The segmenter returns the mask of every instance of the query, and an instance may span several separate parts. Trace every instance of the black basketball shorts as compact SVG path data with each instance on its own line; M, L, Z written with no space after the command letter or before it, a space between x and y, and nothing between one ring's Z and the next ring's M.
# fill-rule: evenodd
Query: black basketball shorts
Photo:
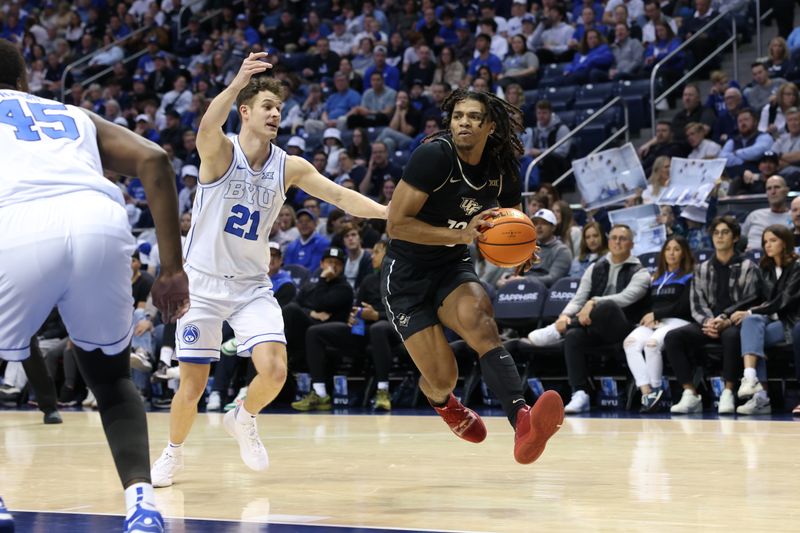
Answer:
M472 282L481 284L469 255L463 260L435 267L426 267L410 261L387 256L384 260L381 273L381 292L388 319L404 340L427 327L440 323L437 312L447 296L463 283Z

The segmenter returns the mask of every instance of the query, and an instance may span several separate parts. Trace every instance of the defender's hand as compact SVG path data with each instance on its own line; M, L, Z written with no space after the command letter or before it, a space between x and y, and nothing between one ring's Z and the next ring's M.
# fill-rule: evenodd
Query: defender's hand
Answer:
M541 260L538 255L538 251L540 251L540 246L536 245L531 256L527 261L517 266L514 273L518 276L521 276L535 265L541 262Z
M188 311L190 305L189 290L189 284L187 274L181 269L174 273L167 273L163 270L152 286L151 292L153 303L162 312L162 319L164 323L169 323L174 322Z
M261 60L265 58L269 55L265 52L259 52L257 53L250 53L248 57L244 59L237 74L230 85L236 87L242 88L246 86L252 77L265 71L272 68L272 64Z

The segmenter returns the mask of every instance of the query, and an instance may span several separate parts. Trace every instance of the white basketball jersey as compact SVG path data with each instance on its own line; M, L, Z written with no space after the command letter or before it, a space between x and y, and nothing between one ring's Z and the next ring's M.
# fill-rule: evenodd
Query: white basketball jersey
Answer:
M120 189L104 177L97 143L95 126L91 119L79 108L14 90L0 90L0 208L13 204L88 190L101 192L122 205L124 201Z
M184 257L188 266L209 275L240 279L258 279L268 282L269 246L269 233L285 200L284 175L286 152L272 143L269 158L261 170L253 170L239 144L238 136L232 136L233 154L231 165L220 179L210 184L199 183L193 205L192 226L187 236L184 248Z

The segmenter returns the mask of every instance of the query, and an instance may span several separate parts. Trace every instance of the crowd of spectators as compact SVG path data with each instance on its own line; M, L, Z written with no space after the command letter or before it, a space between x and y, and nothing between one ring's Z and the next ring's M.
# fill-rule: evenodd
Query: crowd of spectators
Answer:
M732 16L745 29L754 27L751 3L739 0L575 0L449 1L391 1L229 2L170 0L80 0L60 3L33 0L8 2L0 12L0 36L18 44L28 64L31 92L86 108L163 146L174 164L184 236L188 230L200 162L195 143L197 127L210 100L228 84L248 52L265 51L287 93L277 142L291 154L307 158L325 177L388 204L409 154L428 135L442 128L441 103L455 87L495 92L522 109L522 168L568 134L572 124L562 120L545 89L649 78L651 69L722 10L728 17L660 66L658 85L665 89L727 37ZM765 229L779 223L792 231L796 245L800 244L800 200L788 201L788 192L800 190L800 37L784 25L768 46L768 56L752 64L748 79L735 80L712 65L698 72L712 83L707 95L691 82L666 101L653 136L637 148L649 184L625 204L653 203L669 181L670 158L726 159L725 171L705 209L658 206L669 236L684 238L691 253L714 248L712 221L720 198L738 194L765 194L769 206L743 218L738 250L760 249ZM312 370L313 387L298 405L302 408L325 408L327 374L317 356L308 357L306 347L341 342L340 350L380 350L373 364L380 372L376 404L386 409L387 369L396 343L375 292L362 286L374 278L372 252L383 247L384 224L357 219L293 189L269 237L277 263L269 265L274 284L296 287L285 303L292 370ZM601 261L641 262L617 250L624 237L611 232L606 210L576 214L549 183L569 169L576 154L576 139L571 139L539 163L525 207L537 226L543 262L524 276L551 286L564 277L582 277ZM175 334L145 302L148 275L158 272L158 251L149 228L153 225L139 179L109 174L126 196L130 221L141 232L132 285L138 291L133 366L136 371L168 381L177 377L171 362ZM484 261L475 250L477 272L493 291L519 278ZM215 383L210 406L217 409L236 392L230 364ZM580 369L582 346L593 338L582 322L568 343L567 360ZM333 282L348 302L334 309L319 305ZM60 399L74 403L75 377L71 370ZM587 300L573 305L571 319L592 312ZM231 110L226 133L235 134L239 125L236 109ZM579 370L571 384L581 392L586 373ZM367 321L366 333L348 332L363 319ZM146 379L138 380L145 394L153 392Z

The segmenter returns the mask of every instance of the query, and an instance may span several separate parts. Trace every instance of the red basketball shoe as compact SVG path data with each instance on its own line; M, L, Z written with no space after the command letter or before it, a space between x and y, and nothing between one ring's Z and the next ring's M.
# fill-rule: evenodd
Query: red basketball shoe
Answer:
M515 460L522 464L529 464L537 460L544 450L547 442L560 428L564 419L564 404L559 394L554 391L550 390L545 392L537 401L533 407L526 407L517 412L514 452Z
M454 434L467 441L475 443L480 443L486 438L487 432L485 425L477 413L466 407L451 393L447 403L444 407L433 407L436 411L448 425Z

